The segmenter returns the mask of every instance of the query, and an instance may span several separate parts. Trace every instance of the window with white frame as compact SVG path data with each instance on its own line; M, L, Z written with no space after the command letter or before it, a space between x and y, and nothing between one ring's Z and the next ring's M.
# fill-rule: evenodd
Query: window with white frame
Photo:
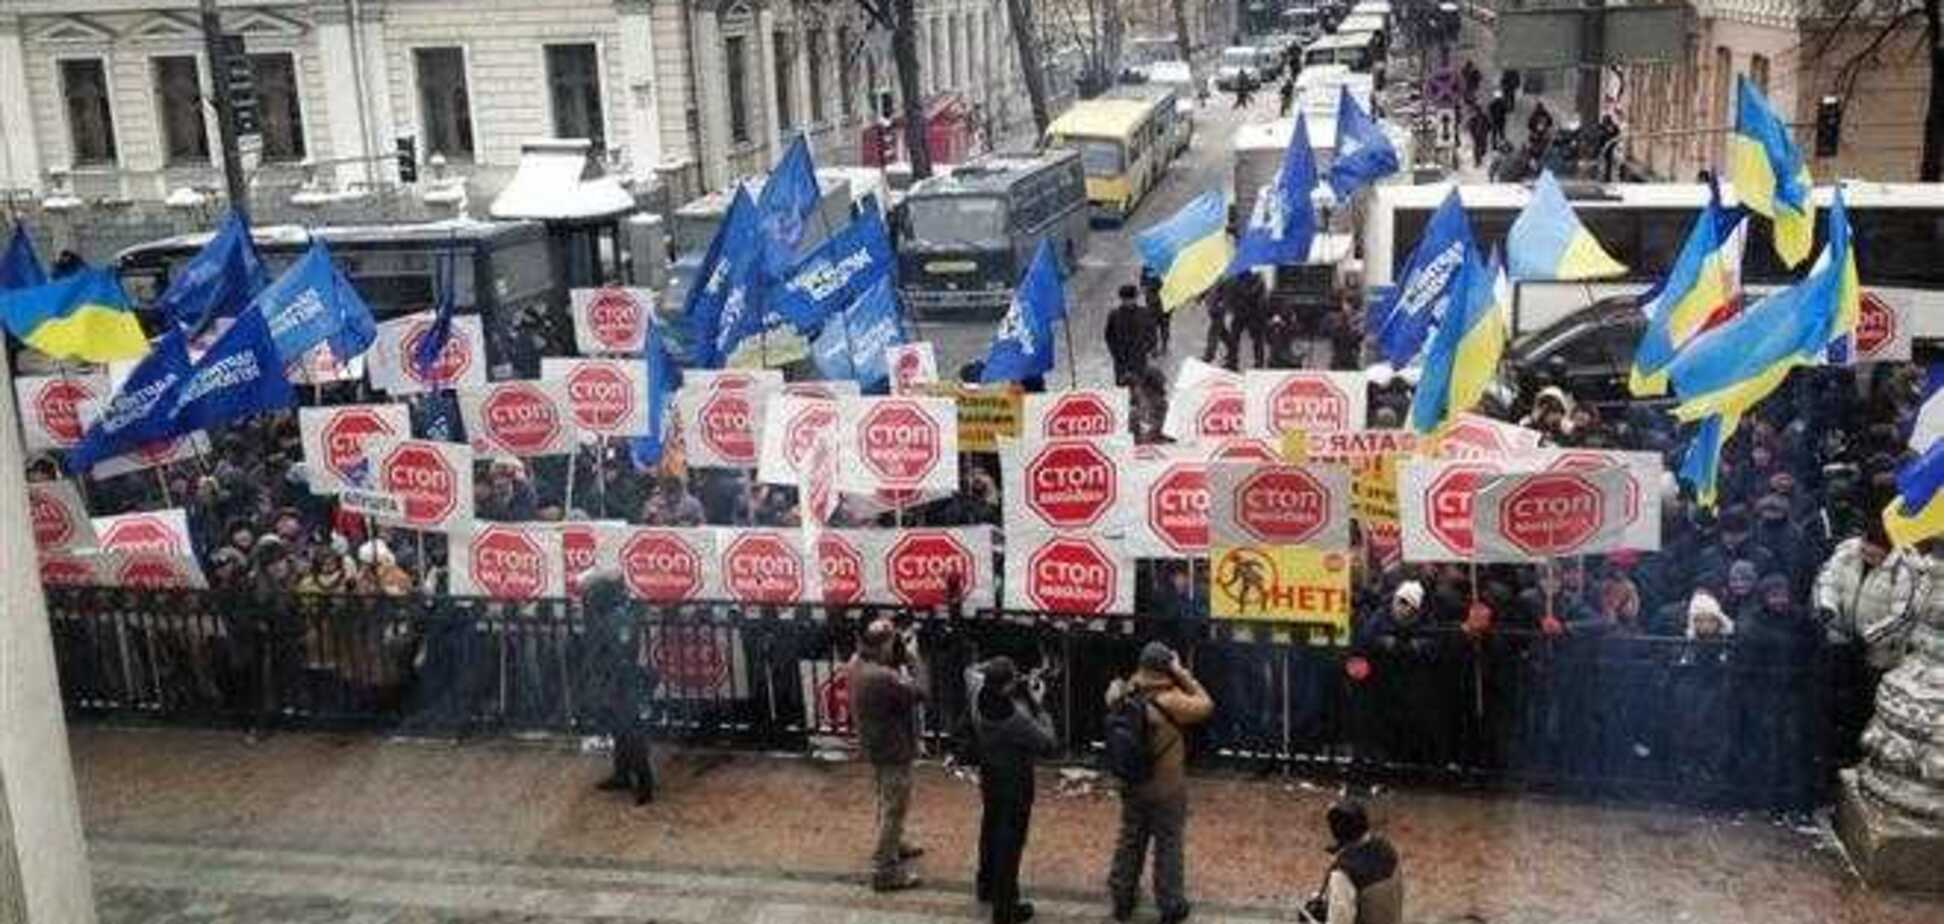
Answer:
M197 57L189 55L151 58L152 81L161 144L166 164L173 165L204 164L209 162L210 147L203 112L203 101Z
M455 47L413 49L425 154L441 154L449 161L472 161L476 155L463 48Z
M60 62L59 71L67 118L72 166L82 167L112 164L117 160L116 134L104 63L101 59L71 59Z

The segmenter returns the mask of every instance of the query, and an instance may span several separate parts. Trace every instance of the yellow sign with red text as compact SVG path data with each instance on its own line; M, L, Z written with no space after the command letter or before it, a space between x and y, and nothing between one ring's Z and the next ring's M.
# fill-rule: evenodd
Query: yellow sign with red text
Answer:
M1351 506L1353 518L1365 524L1395 524L1399 522L1399 505L1397 497L1397 459L1417 453L1421 444L1417 435L1409 431L1379 429L1344 431L1290 431L1284 435L1282 448L1285 460L1293 464L1317 462L1339 462L1347 465L1351 474Z
M1350 552L1298 546L1218 546L1211 548L1210 589L1211 613L1220 618L1275 621L1327 626L1340 634L1348 632L1350 608Z

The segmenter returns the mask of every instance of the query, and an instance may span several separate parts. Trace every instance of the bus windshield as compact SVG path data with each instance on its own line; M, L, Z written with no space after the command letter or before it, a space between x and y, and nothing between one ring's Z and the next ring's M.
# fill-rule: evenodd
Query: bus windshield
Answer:
M1007 218L1004 200L996 197L976 196L943 196L908 199L906 205L912 236L915 241L933 245L948 244L986 243L1007 238Z
M1079 151L1085 175L1096 177L1109 177L1121 175L1125 167L1122 146L1118 141L1099 139L1071 139L1067 145Z

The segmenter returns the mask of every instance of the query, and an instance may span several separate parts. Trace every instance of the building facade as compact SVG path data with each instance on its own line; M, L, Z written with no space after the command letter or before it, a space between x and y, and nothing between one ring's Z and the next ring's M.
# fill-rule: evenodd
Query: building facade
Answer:
M245 39L263 121L262 154L251 176L258 198L317 182L345 190L394 184L396 138L409 135L428 163L436 155L447 175L465 178L473 201L488 201L513 174L525 139L588 137L628 176L678 181L682 189L714 188L769 167L794 135L804 133L822 163L854 163L879 90L897 94L887 38L855 3L833 0L222 0L223 27ZM183 189L221 190L220 154L211 96L213 86L194 0L0 0L0 185L14 202L70 193L88 206L161 200ZM1020 124L1027 114L1003 0L918 0L921 85L926 93L963 93L993 133Z

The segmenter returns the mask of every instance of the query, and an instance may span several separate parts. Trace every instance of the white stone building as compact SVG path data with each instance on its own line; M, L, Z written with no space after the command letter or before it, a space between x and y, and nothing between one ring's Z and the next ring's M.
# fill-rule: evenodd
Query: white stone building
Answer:
M224 30L245 36L259 91L265 146L256 188L288 189L312 172L341 188L394 182L394 139L414 135L422 156L441 155L451 171L468 177L474 201L490 199L515 169L522 141L538 137L594 137L622 169L640 178L661 173L682 188L723 186L734 176L766 170L796 131L806 132L821 163L855 163L876 90L896 91L887 36L850 0L221 0ZM221 189L220 156L195 0L0 0L0 186L19 200L69 188L86 202L153 201L185 186ZM921 84L927 94L955 90L977 104L986 122L1022 122L1027 115L1003 0L918 0Z

